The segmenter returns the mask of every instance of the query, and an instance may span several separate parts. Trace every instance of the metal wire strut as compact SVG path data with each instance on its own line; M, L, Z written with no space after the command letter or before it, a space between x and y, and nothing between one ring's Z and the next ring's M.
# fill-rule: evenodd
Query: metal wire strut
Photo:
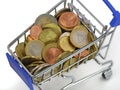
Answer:
M64 90L73 86L80 83L81 82L82 82L97 75L101 73L102 73L102 77L107 80L110 79L111 75L112 77L112 72L111 68L113 64L112 60L107 61L105 62L101 62L96 59L95 61L101 65L105 65L109 64L109 66L103 68L95 72L80 79L76 81L75 81L73 76L63 76L63 77L72 79L72 81L61 89L62 90Z

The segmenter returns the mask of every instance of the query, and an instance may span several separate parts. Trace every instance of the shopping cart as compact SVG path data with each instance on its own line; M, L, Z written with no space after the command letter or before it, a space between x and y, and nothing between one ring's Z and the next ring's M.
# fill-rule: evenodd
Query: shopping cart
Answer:
M36 75L32 75L20 61L15 52L15 46L26 39L27 34L30 29L32 25L23 32L9 44L7 48L8 48L9 53L6 53L6 55L10 64L10 65L21 78L26 84L30 89L30 90L34 90L33 85L37 86L40 90L41 90L40 86L44 84L45 82L49 82L52 78L54 78L59 75L65 78L70 78L72 81L70 83L63 87L61 87L61 90L63 90L65 89L81 82L98 74L102 73L103 78L106 79L110 79L112 72L111 68L113 64L114 63L110 60L111 61L105 61L111 41L113 37L115 31L118 25L120 25L120 13L114 9L114 7L110 4L108 0L103 0L108 7L109 7L113 14L113 18L109 25L105 25L94 16L80 1L81 0L61 0L60 2L56 4L53 8L50 9L47 13L55 15L57 13L58 9L65 8L70 8L70 10L74 12L78 15L82 22L85 27L93 34L94 38L94 40L87 45L82 48L76 50L75 52L59 61L59 62L53 65L48 68L44 69L38 74ZM97 61L96 62L96 64L105 67L95 72L83 77L76 81L73 80L73 77L65 76L64 73L65 71L69 72L73 66L78 67L82 60L82 64L86 63L89 59L90 56L95 57L90 59ZM87 49L90 50L90 48L94 46L95 45L97 49L96 49L91 53L85 57L83 58L81 58L79 57L78 61L75 62L71 64L70 62L68 66L64 70L63 68L63 64L68 61L69 63L75 55L81 54L81 52ZM54 71L55 68L59 66L60 68L59 70L56 74ZM90 18L88 18L85 16L86 14L90 16ZM41 81L36 81L37 79L41 79ZM108 40L107 44L106 41L106 40ZM92 20L88 20L91 19L92 17ZM92 22L94 21L95 23ZM104 50L104 55L103 53Z

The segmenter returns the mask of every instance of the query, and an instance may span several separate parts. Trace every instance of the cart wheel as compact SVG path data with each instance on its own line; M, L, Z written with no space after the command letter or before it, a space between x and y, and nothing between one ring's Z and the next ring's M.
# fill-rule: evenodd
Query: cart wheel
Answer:
M112 74L112 70L110 69L107 70L102 73L102 77L107 80L109 80L111 78Z

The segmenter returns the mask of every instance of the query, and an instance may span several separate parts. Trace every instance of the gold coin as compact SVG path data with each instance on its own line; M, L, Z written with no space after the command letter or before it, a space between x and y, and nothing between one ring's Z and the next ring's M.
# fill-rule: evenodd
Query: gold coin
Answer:
M45 43L46 44L50 42L56 42L58 40L58 36L57 35L53 30L49 29L44 29L40 34L39 36L39 40Z
M15 48L15 50L17 57L21 59L22 58L26 55L25 52L25 43L23 42L21 43L19 43Z
M42 26L49 23L56 23L57 25L57 21L55 17L49 14L43 14L39 16L38 16L35 22L35 25Z
M63 59L70 55L72 53L68 51L62 53L57 57L56 61L57 59L57 63L58 62Z
M92 33L90 31L88 34L88 41L91 42L95 40L95 39Z
M38 65L37 69L35 70L34 71L32 74L35 75L39 73L44 70L44 69L49 68L50 65L46 63ZM35 78L34 77L34 81L39 83L45 79L49 78L51 75L51 71L49 71L45 73L44 76L39 76Z
M34 72L38 69L40 65L38 65L33 68L32 69L30 72L32 73L30 74L34 74Z
M34 62L36 61L40 61L40 59L33 56L26 56L22 58L21 61L25 66L29 65Z
M96 51L98 51L98 47L96 43L91 46L90 47L90 51L88 52L92 53ZM88 34L88 39L89 43L90 43L95 40L95 39L92 33L90 31ZM89 58L89 60L94 58L95 57L97 52L96 53L91 55Z
M40 74L40 70L41 71L49 66L51 66L47 63L42 63L44 64L40 64L39 67L40 68L38 68L34 71L34 75L38 74L39 72Z
M33 67L26 67L30 73L36 66L31 66Z
M40 60L36 61L35 61L25 67L30 71L38 65L45 63L46 62L44 62Z
M65 58L71 54L71 52L65 52L61 53L56 59L56 62L58 62ZM56 74L61 68L61 66L58 66L54 68L54 73Z
M64 52L62 53L58 56L56 60L57 60L57 62L61 61L61 60L66 58L68 56L72 54L71 52ZM64 69L69 66L68 64L69 60L67 60L67 61L63 63L63 65L62 69ZM55 74L56 73L61 69L61 66L57 66L54 70ZM66 71L68 70L63 70ZM67 63L66 64L66 62L67 62Z
M68 60L63 64L63 69L67 69L64 71L67 71L69 66L72 65L70 69L73 69L76 65L77 64L73 65L76 61L77 63L77 59L76 58L72 58Z
M62 37L69 36L70 36L70 32L66 32L62 33L62 35L58 38L61 39Z
M72 66L71 66L71 69L75 68L77 64L76 62L78 61L78 59L74 58L71 59L70 63ZM76 63L76 64L75 63Z
M88 40L88 30L84 27L86 26L80 25L76 26L72 31L70 36L70 40L73 45L78 48L81 48L89 43Z
M40 64L34 63L36 64L32 63L29 65L25 67L28 68L28 69L32 67L34 67Z
M50 29L53 30L59 37L62 33L61 28L56 24L54 23L51 23L43 25L43 27L41 28L46 29Z
M25 48L25 52L27 56L33 56L41 59L42 57L41 56L42 48L44 47L44 43L39 40L33 40L27 43Z
M26 37L24 42L25 44L25 45L29 42L33 40L33 38L29 35L31 34L27 35L27 37Z
M37 66L39 64L37 63L31 63L30 65L26 66L27 68Z
M36 61L31 64L39 64L46 63L42 60L38 60L40 61Z
M75 49L75 47L71 44L68 36L65 36L60 39L59 40L59 45L62 50L65 51L73 52Z
M42 80L42 76L38 76L40 77L34 78L34 80L35 82L40 83Z
M38 65L40 64L31 64L25 67L29 70L27 71L30 71L31 73L32 69L33 69Z
M62 52L60 48L59 49L57 43L49 43L51 44L47 44L43 49L42 54L43 58L45 61L47 63L51 65L56 63L56 59Z
M29 35L28 35L25 41L27 43L33 40L33 38Z
M35 75L36 74L37 74L44 69L49 66L51 66L47 63L44 63L40 64L35 67L31 70L31 74Z

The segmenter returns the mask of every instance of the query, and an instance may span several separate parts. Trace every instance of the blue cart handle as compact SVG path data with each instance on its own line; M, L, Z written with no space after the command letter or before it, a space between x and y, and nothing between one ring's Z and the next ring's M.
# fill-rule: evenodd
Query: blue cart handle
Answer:
M104 2L112 12L113 14L113 18L110 23L111 27L115 27L119 25L120 25L120 14L112 5L108 0L103 0Z

